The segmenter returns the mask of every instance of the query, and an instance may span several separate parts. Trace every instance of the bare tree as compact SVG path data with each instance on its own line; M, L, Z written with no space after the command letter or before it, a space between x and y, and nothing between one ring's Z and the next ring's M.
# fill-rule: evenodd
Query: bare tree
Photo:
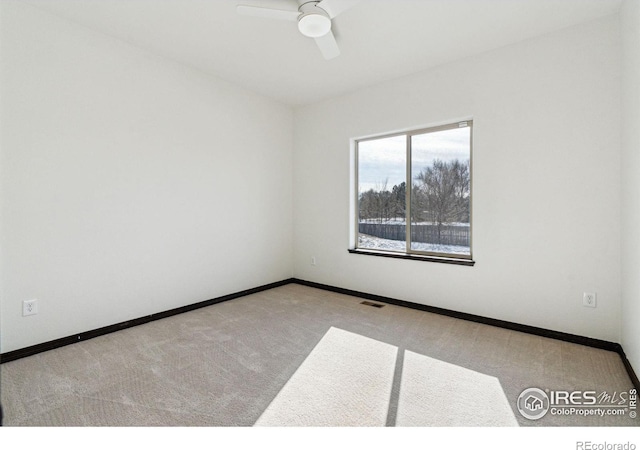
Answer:
M437 226L438 238L438 243L441 242L442 227L448 223L459 222L469 222L470 212L470 167L469 160L462 162L457 159L449 162L436 159L431 166L424 169L416 176L412 194L412 221L416 222L424 220L432 222Z

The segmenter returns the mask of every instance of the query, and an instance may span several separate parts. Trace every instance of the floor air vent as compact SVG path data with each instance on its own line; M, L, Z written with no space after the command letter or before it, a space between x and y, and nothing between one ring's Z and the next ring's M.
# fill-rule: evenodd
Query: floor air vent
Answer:
M381 308L385 306L385 305L368 301L364 301L359 304L370 306L377 308Z

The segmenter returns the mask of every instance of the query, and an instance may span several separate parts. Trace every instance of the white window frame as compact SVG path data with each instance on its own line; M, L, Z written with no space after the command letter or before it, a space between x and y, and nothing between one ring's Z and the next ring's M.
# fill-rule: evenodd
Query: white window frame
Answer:
M408 259L450 263L471 266L475 264L473 256L473 119L467 119L429 127L400 132L396 132L356 139L354 141L354 178L353 191L355 195L352 211L354 239L352 247L348 252L353 253ZM459 254L417 250L411 248L411 223L412 165L412 136L454 129L463 127L470 127L469 156L470 195L469 230L469 254ZM360 212L359 203L359 171L360 167L359 154L359 145L363 142L393 137L406 136L406 172L405 176L406 190L405 196L406 246L405 251L398 251L363 248L358 247L359 237L359 216Z

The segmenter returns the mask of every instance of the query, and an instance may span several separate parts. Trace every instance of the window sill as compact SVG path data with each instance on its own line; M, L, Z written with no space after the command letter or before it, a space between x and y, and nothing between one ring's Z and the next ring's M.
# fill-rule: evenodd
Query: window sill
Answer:
M426 255L402 253L388 252L377 250L353 249L348 249L348 253L384 257L400 259L405 259L419 261L433 262L466 266L475 266L475 261L467 259L452 258L446 257L441 257Z

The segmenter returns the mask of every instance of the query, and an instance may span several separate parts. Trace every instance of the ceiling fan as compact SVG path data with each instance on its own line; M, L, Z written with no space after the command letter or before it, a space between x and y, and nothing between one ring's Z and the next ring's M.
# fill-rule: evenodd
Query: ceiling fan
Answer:
M319 1L297 0L296 5L291 1L291 9L282 9L282 2L273 2L274 7L243 5L237 6L237 13L244 15L291 21L297 21L299 30L303 35L314 39L325 59L331 59L336 57L341 53L332 30L332 19L361 0L323 0Z

